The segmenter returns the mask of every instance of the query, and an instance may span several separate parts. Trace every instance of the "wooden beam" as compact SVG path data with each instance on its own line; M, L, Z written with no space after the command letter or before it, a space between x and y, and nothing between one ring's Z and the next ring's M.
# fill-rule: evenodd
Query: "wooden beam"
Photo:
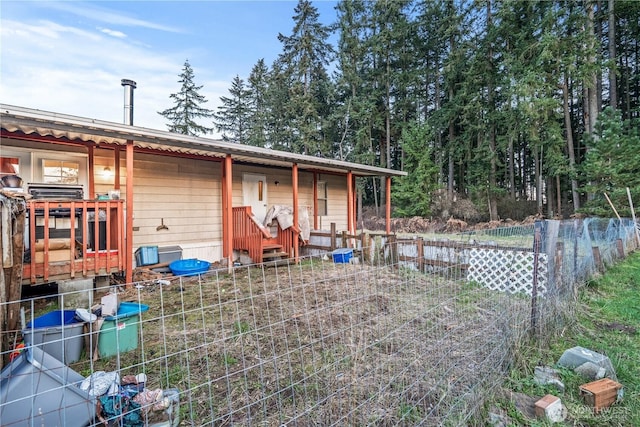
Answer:
M94 146L92 145L87 146L88 152L88 156L89 170L88 175L89 183L88 181L89 191L89 199L95 199L95 165Z
M349 233L355 233L354 224L354 215L353 208L354 206L353 201L354 197L353 190L353 175L350 170L347 174L347 226Z
M228 268L231 269L233 265L233 240L234 236L233 229L233 212L232 207L233 203L232 194L232 186L233 182L232 175L232 158L229 153L225 158L223 169L224 171L224 178L223 187L225 187L224 196L224 202L223 204L226 215L223 226L226 230L226 239L223 244L226 249L225 251L228 261Z
M299 211L298 182L298 165L294 163L292 166L292 176L293 198L293 223L296 228L300 227L299 226ZM296 262L298 262L299 254L299 233L294 233L293 238L293 242L294 258ZM290 248L285 248L288 254Z
M386 233L389 234L391 233L391 177L387 175L386 180L386 216Z
M120 147L116 147L114 151L114 189L118 190L120 187Z
M126 147L126 226L125 239L126 243L125 256L125 270L126 286L127 288L131 287L133 279L133 222L134 218L133 189L133 182L134 178L133 174L134 160L133 156L134 152L134 145L132 140L128 140Z
M313 174L313 224L314 230L318 230L318 221L319 223L318 212L318 173L314 171Z

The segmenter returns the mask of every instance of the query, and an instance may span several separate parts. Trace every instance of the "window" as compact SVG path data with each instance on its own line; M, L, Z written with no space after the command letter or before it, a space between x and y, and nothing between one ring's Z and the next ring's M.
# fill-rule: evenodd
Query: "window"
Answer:
M327 195L327 183L323 181L318 181L317 186L318 201L317 199L318 207L318 215L323 216L327 216L327 204L328 200Z
M61 160L43 160L43 181L46 183L71 184L78 184L79 170L79 163L77 162Z

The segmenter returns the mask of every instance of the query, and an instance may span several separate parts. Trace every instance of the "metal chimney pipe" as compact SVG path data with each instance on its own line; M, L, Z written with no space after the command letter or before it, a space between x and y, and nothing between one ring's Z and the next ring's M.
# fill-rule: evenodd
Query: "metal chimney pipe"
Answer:
M124 98L124 124L129 125L133 125L134 101L133 91L136 87L136 82L132 80L126 79L121 79L121 86L125 87Z

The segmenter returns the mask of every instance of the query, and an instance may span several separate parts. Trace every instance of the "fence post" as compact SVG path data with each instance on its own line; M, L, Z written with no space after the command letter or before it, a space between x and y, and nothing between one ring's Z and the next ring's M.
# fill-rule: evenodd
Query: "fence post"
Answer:
M622 239L617 239L616 241L616 245L618 253L618 255L621 259L625 257L624 247Z
M336 225L335 223L331 223L330 226L330 231L331 235L330 239L331 239L330 245L331 251L335 250L337 248L336 239Z
M564 246L564 242L556 242L555 263L555 283L556 289L560 290L559 289L560 282L559 278L561 277L562 268L563 264Z
M533 279L532 277L533 284L531 298L531 322L532 334L534 338L537 336L538 311L537 302L538 271L538 264L541 242L541 230L543 226L543 221L535 221L534 243L533 248L534 249L533 272Z
M416 241L417 247L417 262L418 270L422 273L423 273L424 265L424 246L423 239L422 237L418 237Z
M598 271L601 272L605 269L604 268L599 248L598 246L592 248L593 258L594 256L594 262Z

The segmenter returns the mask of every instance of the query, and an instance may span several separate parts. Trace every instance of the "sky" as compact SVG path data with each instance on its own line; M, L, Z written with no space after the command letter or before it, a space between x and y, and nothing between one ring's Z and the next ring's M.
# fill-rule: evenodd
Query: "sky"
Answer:
M209 101L202 106L214 110L220 105L220 96L228 96L232 80L236 75L246 81L253 66L262 58L269 67L283 49L277 34L291 35L294 23L292 18L297 1L244 0L226 1L58 1L0 0L0 103L120 123L124 122L124 89L121 85L121 79L134 80L137 84L134 94L134 125L154 129L166 130L166 119L157 113L175 105L169 96L180 89L179 76L187 59L194 71L194 83L202 87L199 92ZM317 0L311 3L318 9L321 23L330 24L336 20L335 1Z

